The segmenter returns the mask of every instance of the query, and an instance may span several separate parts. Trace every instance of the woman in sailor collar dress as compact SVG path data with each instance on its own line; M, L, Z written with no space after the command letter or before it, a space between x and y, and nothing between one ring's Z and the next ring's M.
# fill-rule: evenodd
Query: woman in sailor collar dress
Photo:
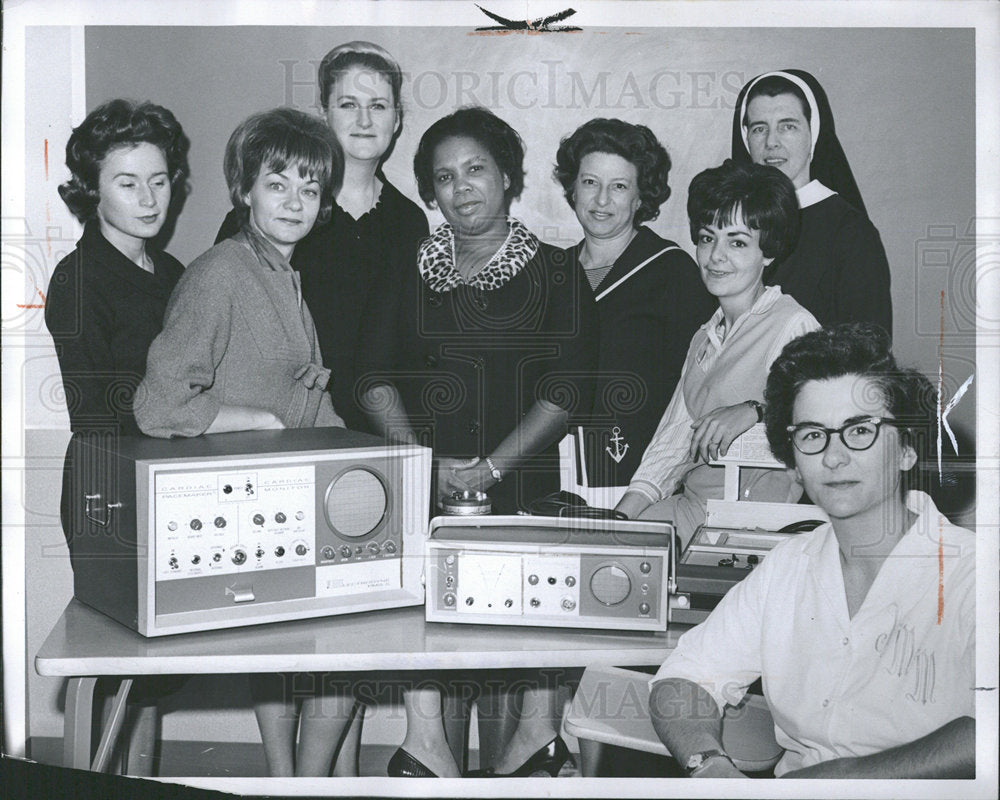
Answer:
M571 431L577 462L585 474L578 475L578 491L592 505L612 507L630 481L677 384L690 338L717 305L705 288L693 259L674 242L658 236L646 223L654 221L671 193L668 181L671 162L668 153L649 128L614 119L590 119L560 143L554 174L584 231L584 238L566 254L580 261L596 299L600 323L598 377L591 420Z

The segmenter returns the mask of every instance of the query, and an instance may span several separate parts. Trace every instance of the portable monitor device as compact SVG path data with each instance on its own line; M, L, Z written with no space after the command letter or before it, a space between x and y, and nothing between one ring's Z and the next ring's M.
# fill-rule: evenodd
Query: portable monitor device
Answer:
M424 597L421 574L429 506L431 451L416 445L386 445L383 439L338 428L317 428L233 433L167 440L138 437L74 437L71 451L74 485L70 500L81 523L70 542L76 598L147 636L151 636L421 604Z
M673 556L673 525L660 522L530 516L439 517L432 520L427 545L426 585L426 620L444 622L629 630L664 631L667 625L668 596L672 590Z
M687 547L677 559L676 593L671 600L671 621L696 624L705 620L725 594L758 566L778 544L799 532L809 530L829 519L818 506L800 503L763 502L740 499L740 470L744 468L784 470L786 466L772 457L763 424L757 424L735 440L726 455L711 463L724 470L724 499L708 499L704 524L698 528Z

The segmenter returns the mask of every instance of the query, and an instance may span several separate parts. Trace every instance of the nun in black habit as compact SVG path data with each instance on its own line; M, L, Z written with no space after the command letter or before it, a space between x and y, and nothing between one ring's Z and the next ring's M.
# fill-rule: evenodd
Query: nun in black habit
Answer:
M765 275L765 284L778 285L814 315L823 327L843 322L873 322L892 334L892 316L889 267L879 233L868 217L861 195L835 131L832 112L825 92L813 76L801 70L784 70L760 74L744 86L737 100L733 120L732 159L776 166L793 180L802 213L799 241L790 255L771 265Z

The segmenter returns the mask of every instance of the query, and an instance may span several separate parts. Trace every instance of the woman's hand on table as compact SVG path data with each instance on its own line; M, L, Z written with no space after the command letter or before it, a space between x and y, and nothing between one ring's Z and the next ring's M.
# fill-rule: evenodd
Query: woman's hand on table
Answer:
M258 411L256 430L279 430L287 428L280 418L268 411Z
M482 490L478 484L476 466L481 461L478 457L467 459L441 458L435 460L435 466L437 473L437 481L436 496L438 503L444 498L448 497L457 492Z
M736 767L732 762L724 758L716 758L708 762L704 767L691 777L695 779L706 778L724 779L725 778L745 778L748 776Z
M735 405L717 408L695 420L692 424L693 433L689 450L689 458L693 461L700 459L707 462L725 455L733 441L757 423L757 411L751 404L744 402Z
M647 508L651 505L650 500L644 495L639 492L633 491L626 491L615 507L615 510L620 512L626 516L629 520L636 519Z
M220 408L215 418L205 433L217 433L256 430L278 430L286 427L281 420L273 413L264 409L241 406L235 406L227 405Z
M457 479L468 486L470 490L481 491L485 492L490 488L497 483L484 459L476 459L467 467L457 469L455 474Z

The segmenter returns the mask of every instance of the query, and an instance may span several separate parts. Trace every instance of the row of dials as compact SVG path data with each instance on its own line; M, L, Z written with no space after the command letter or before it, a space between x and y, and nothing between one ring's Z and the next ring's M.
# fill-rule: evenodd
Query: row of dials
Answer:
M391 539L382 543L375 541L369 541L366 545L358 544L354 545L342 544L337 547L330 545L323 546L319 551L323 561L355 561L361 558L373 558L383 556L393 557L398 553L398 545Z
M253 525L263 527L268 521L267 517L260 513L256 513L250 518ZM200 518L194 517L188 522L188 526L191 530L198 531L202 529L205 525ZM213 523L216 528L221 529L226 528L228 524L227 519L221 515L215 517ZM281 525L285 524L288 519L286 514L279 511L274 514L273 519L274 523ZM167 529L172 532L176 531L180 528L180 524L175 520L170 520L167 524ZM299 511L294 514L296 520L301 521L305 519L306 514L302 511Z
M237 566L241 566L247 562L249 558L247 550L241 546L233 547L229 557L232 563ZM168 562L169 569L176 571L181 569L181 559L175 552L171 552ZM308 555L309 547L304 543L298 542L291 551L297 556L302 557ZM206 561L213 564L221 565L225 557L222 551L216 550ZM185 558L192 566L197 567L203 563L203 559L200 553L193 553ZM259 546L254 550L253 555L259 563L269 554L263 547ZM282 545L277 545L273 551L274 557L280 559L290 552Z

